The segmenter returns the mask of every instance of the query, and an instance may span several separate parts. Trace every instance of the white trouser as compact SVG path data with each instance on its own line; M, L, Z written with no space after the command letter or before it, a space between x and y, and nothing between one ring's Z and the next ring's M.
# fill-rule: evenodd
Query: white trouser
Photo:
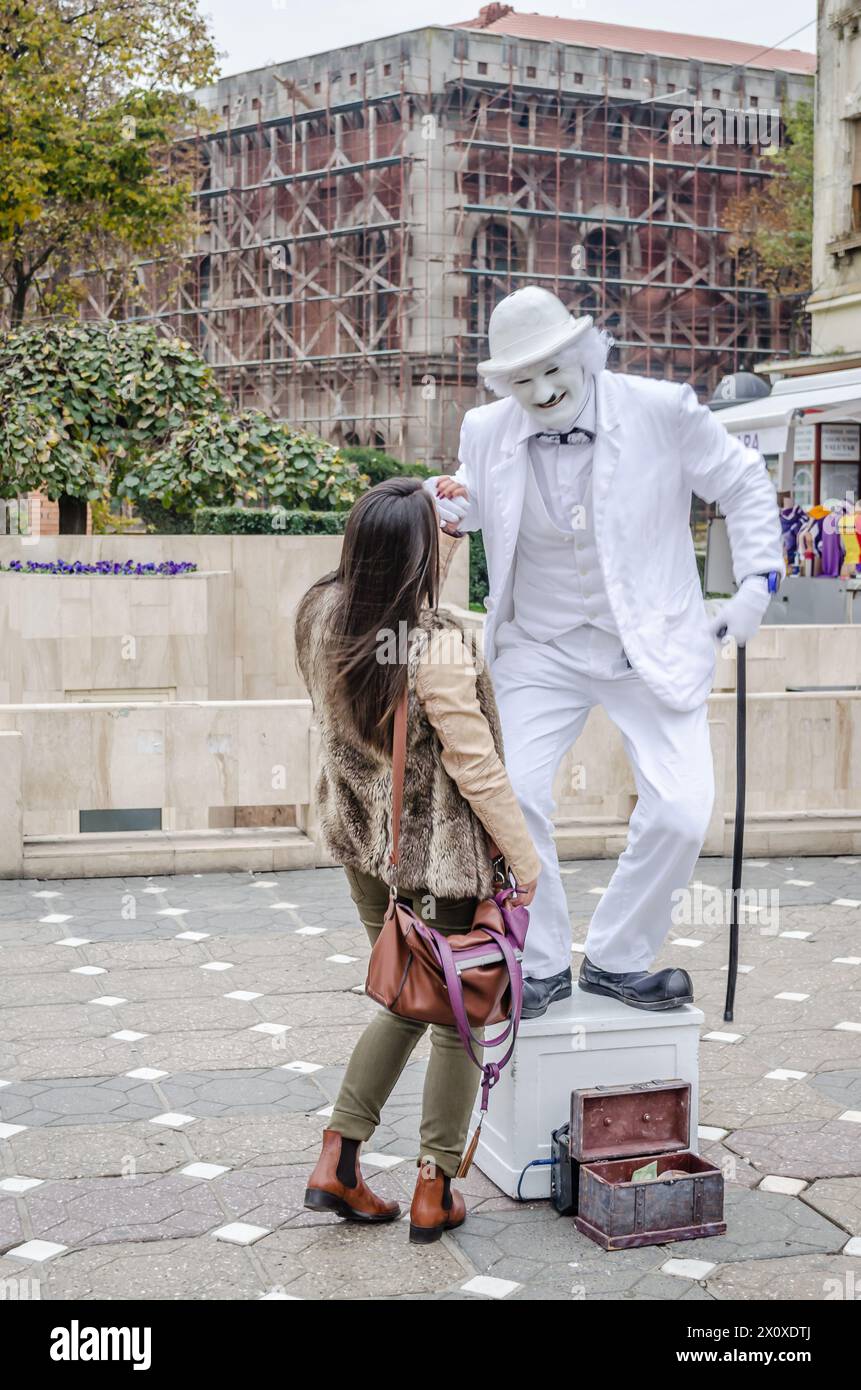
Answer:
M648 970L670 929L673 891L687 886L706 833L715 792L706 703L691 712L677 712L663 704L628 666L619 638L592 627L580 627L551 642L532 641L512 623L502 625L492 673L501 718L507 769L543 865L531 911L523 974L535 978L548 978L571 964L571 928L553 835L553 784L560 762L582 730L591 706L601 705L619 730L634 773L638 799L630 820L627 846L593 915L585 944L589 961L610 972Z

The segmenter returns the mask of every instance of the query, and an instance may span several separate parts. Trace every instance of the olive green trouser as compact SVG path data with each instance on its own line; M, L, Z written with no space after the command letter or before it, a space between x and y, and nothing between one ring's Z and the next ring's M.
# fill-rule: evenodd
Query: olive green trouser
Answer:
M345 1137L366 1142L378 1124L381 1111L427 1025L380 1009L359 1039L350 1059L328 1127ZM418 1163L433 1162L441 1173L453 1178L461 1158L480 1077L479 1069L470 1059L454 1027L433 1024L431 1028L431 1052L423 1090ZM388 886L377 878L345 867L350 891L373 946L382 927L389 896ZM413 910L443 932L458 932L471 925L477 900L434 899L426 893L412 896Z

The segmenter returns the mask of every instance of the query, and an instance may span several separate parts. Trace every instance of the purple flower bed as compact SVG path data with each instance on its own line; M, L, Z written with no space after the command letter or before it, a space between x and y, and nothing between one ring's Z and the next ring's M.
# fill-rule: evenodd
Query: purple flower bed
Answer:
M76 562L72 563L60 560L45 562L30 560L25 562L13 561L1 568L14 573L125 576L143 576L156 575L171 576L196 571L198 567L195 562L183 562L165 561L158 563L142 563L129 560L122 563L106 561L92 563Z

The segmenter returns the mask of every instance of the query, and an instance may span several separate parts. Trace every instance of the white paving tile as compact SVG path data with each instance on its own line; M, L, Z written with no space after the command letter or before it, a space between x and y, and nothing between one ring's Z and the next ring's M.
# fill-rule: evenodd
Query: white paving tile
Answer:
M113 1038L120 1041L133 1042L144 1039L149 1036L148 1034L125 1029L116 1032L110 1035Z
M484 1275L478 1275L469 1280L461 1286L461 1291L497 1299L503 1299L522 1286L517 1282Z
M788 879L784 881L786 886L802 886L804 887L815 886L813 881L798 879Z
M802 993L786 991L778 993L773 998L780 1000L794 1002L802 1002L809 999L810 995L806 993Z
M809 1074L805 1071L782 1068L777 1068L766 1074L764 1079L785 1080L800 1080L805 1078Z
M319 1117L331 1117L334 1111L334 1103L315 1112Z
M90 939L77 937L69 937L53 943L56 945L75 948L87 944L92 944Z
M298 908L298 904L284 901L269 904L271 910L295 910Z
M805 1190L809 1185L805 1180L777 1175L767 1175L759 1185L759 1190L786 1195L795 1196Z
M60 924L72 919L72 914L63 914L53 913L40 918L39 922L43 924Z
M218 972L226 971L235 967L232 963L217 961L211 961L203 964L199 967L203 970Z
M0 1079L0 1088L13 1084L11 1081L4 1079Z
M835 859L835 862L847 865L856 865L861 863L861 859L853 857L840 856Z
M738 964L738 973L742 974L751 973L755 967L749 964ZM720 968L722 972L726 972L728 969L728 964L724 964Z
M168 1071L158 1069L149 1067L142 1067L130 1071L125 1074L128 1078L152 1081L163 1077L169 1075Z
M694 1280L703 1280L715 1267L714 1262L689 1258L671 1258L659 1267L662 1273L674 1276Z
M277 881L273 880L269 880L255 879L251 886L255 888L274 888L279 886Z
M722 1128L703 1125L698 1125L698 1135L699 1139L717 1141L722 1140L730 1131Z
M861 1256L861 1237L851 1237L842 1250L841 1253L846 1256Z
M403 1156L390 1154L378 1153L366 1153L363 1151L360 1156L360 1160L363 1165L368 1165L376 1168L383 1169L391 1168L399 1165L407 1161Z
M264 996L259 992L238 990L225 994L224 998L232 999L244 1002L250 1002Z
M834 1025L835 1030L842 1031L861 1032L861 1023L853 1021L843 1021Z
M172 917L177 917L188 914L189 909L173 908L160 909L155 915L158 915Z
M702 939L682 938L672 938L672 944L676 946L681 946L695 948L702 946L704 943Z
M359 959L359 958L344 954L337 953L326 958L327 961L333 963L353 963Z
M832 905L844 907L855 908L861 907L861 900L858 900L846 898L840 898L832 901Z
M147 894L163 894L167 891L167 887L149 886L141 891Z
M295 934L310 936L325 934L326 928L310 926L303 926L296 929Z
M248 1031L255 1031L270 1035L279 1035L289 1031L292 1026L268 1022L263 1022L250 1027Z
M857 965L861 965L861 957L855 956L849 956L843 957L834 958L833 963L838 963L856 966Z
M62 893L58 891L48 890L42 890L31 893L31 895L37 898L46 900L62 896Z
M743 862L744 867L764 867L769 865L770 861L766 860L746 859Z
M722 1031L713 1031L703 1035L704 1040L708 1040L729 1043L734 1043L740 1040L744 1036L738 1034Z
M107 996L98 996L86 1002L100 1005L106 1007L116 1007L129 1001L123 997L105 995Z
M211 933L192 931L185 931L177 934L175 939L179 940L200 941L210 938Z
M291 1295L283 1291L275 1290L267 1293L259 1295L258 1301L304 1301L299 1295Z
M838 1120L849 1122L857 1124L861 1124L861 1111L857 1110L847 1110L838 1115Z
M803 940L811 937L811 932L807 931L788 930L779 933L781 938Z
M43 1262L65 1251L68 1247L64 1245L49 1241L34 1239L27 1242L6 1252L7 1257L16 1258L27 1261Z
M290 1063L282 1065L279 1069L286 1070L302 1074L309 1074L317 1071L323 1069L323 1065L304 1061L295 1061Z
M579 942L572 942L571 949L572 953L582 954L585 955L586 951L585 943Z
M608 891L606 887L595 886L587 890L589 894L594 895L601 895Z
M199 1162L194 1162L181 1169L181 1174L200 1179L211 1180L229 1171L228 1167L211 1163Z
M10 1138L19 1133L23 1132L28 1126L14 1124L5 1122L0 1122L0 1139L5 1139Z
M270 1233L269 1228L242 1222L232 1222L213 1231L212 1234L214 1238L230 1243L241 1245L250 1245Z
M181 1128L186 1125L195 1121L197 1117L179 1112L165 1112L155 1117L152 1117L149 1122L155 1124L166 1127L177 1128Z
M0 1191L5 1191L11 1193L22 1193L30 1190L35 1187L43 1184L44 1180L19 1176L11 1177L0 1179Z

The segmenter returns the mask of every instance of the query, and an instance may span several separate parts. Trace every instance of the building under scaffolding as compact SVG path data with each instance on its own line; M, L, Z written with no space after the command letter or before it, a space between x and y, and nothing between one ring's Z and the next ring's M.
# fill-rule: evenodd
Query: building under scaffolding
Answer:
M205 232L180 269L155 262L138 266L139 296L125 309L93 281L88 312L158 321L195 342L240 405L255 405L340 443L372 444L443 469L453 464L462 412L486 398L474 365L484 354L489 314L498 299L523 283L543 283L579 312L590 311L617 339L617 363L627 371L690 380L702 393L727 372L796 351L797 306L770 299L752 283L738 284L724 215L728 202L774 176L765 155L782 108L812 95L813 56L781 49L757 53L750 45L516 13L496 3L467 25L427 28L226 78L201 94L216 123L204 141L206 174L199 195ZM746 114L744 130L720 131L733 112ZM686 112L690 129L679 141L679 112ZM703 144L707 131L736 138Z

